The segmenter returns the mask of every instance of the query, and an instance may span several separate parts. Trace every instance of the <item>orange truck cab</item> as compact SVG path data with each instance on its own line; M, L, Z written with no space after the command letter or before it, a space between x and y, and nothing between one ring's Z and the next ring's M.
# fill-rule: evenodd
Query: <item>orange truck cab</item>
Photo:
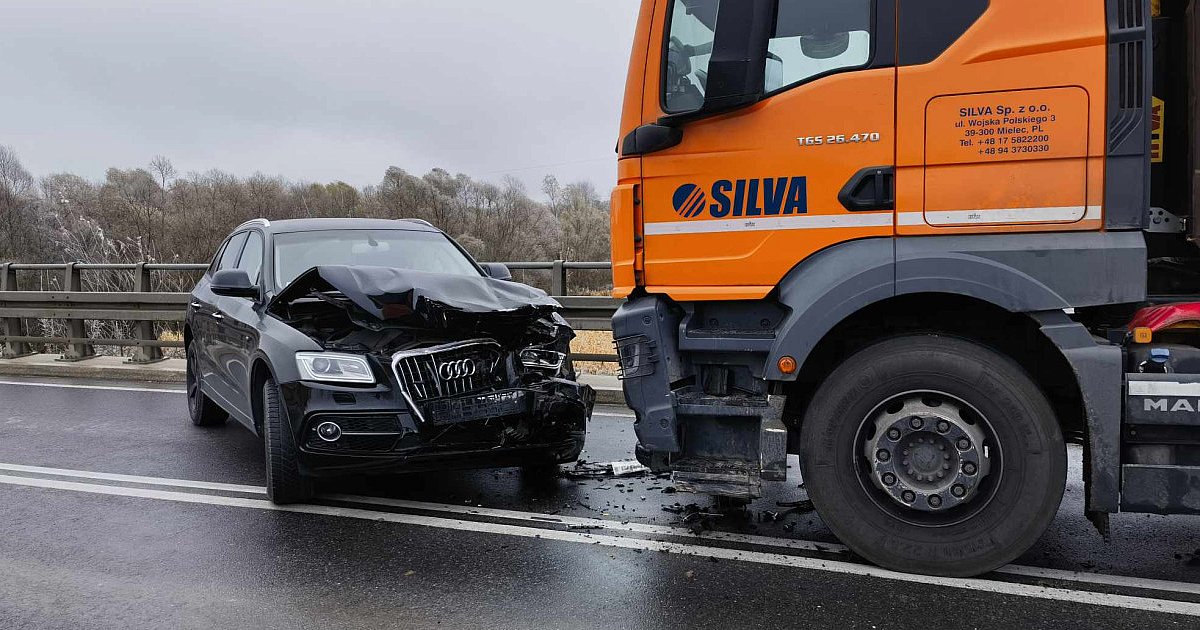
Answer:
M1183 304L1200 296L1200 258L1191 231L1196 126L1187 105L1196 99L1195 15L1188 0L642 0L624 101L612 225L614 293L626 301L613 320L627 402L637 415L638 458L658 472L670 471L679 488L745 502L761 495L763 482L787 478L787 455L798 454L806 489L828 527L860 555L889 568L947 575L973 575L998 567L1026 551L1053 518L1064 490L1068 441L1084 445L1088 514L1103 530L1113 512L1200 513L1200 352L1196 309ZM1175 316L1141 312L1147 306L1169 309Z

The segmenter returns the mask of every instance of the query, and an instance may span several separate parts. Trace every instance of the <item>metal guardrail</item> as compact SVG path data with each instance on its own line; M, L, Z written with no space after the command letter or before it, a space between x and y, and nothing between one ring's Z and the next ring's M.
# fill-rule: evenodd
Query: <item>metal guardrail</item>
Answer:
M0 358L9 359L34 354L33 345L49 344L65 346L62 361L80 361L96 355L95 346L136 347L131 363L150 363L163 359L163 348L182 348L182 341L160 340L155 331L155 322L183 322L189 299L189 293L152 291L151 274L155 272L204 272L208 264L92 264L88 263L50 264L1 263L0 268ZM512 270L551 271L551 292L564 306L563 316L578 330L611 330L611 318L619 304L618 300L602 296L565 296L569 270L609 270L607 262L520 262L504 263ZM82 291L81 271L131 271L133 276L133 291L107 292ZM62 291L17 291L17 271L57 272L62 274ZM125 339L100 339L88 337L85 322L89 320L130 322L134 324L134 337ZM28 319L52 319L66 321L68 335L51 337L28 335ZM573 354L575 361L617 362L616 355L590 354Z

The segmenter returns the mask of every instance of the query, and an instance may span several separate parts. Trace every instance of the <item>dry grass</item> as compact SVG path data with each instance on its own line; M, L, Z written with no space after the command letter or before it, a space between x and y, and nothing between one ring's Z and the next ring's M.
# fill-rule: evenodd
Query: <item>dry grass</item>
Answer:
M607 331L576 331L577 337L571 342L572 352L594 354L605 354L610 355L615 354L612 332ZM612 375L617 375L617 363L585 362L575 362L576 369L581 373Z

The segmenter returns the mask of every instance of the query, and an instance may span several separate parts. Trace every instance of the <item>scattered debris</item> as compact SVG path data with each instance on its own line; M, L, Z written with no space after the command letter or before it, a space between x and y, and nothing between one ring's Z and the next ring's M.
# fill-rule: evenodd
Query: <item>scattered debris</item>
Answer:
M603 463L591 463L581 460L571 469L563 471L564 476L577 479L582 478L622 477L647 474L651 470L635 460L627 460Z
M415 571L410 569L410 570L405 571L403 575L407 577L411 576L415 574Z
M779 507L788 509L781 511L764 510L760 512L758 520L760 523L773 522L777 522L785 520L788 515L795 514L803 514L813 512L815 508L811 500L807 499L792 501L779 501L775 503ZM792 531L795 523L783 526L786 531Z
M780 501L775 504L779 507L791 508L796 511L805 513L814 511L815 508L811 500L807 499L788 502Z
M685 576L688 579L692 579L695 577L695 573L693 570L690 570L686 571Z
M759 522L775 522L782 519L784 513L768 510L764 510L759 513Z

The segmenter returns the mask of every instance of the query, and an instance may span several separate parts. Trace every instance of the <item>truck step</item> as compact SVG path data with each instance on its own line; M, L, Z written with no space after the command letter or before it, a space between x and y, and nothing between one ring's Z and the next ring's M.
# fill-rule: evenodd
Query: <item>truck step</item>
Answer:
M1127 381L1126 412L1125 425L1200 427L1200 375L1186 374L1149 374L1131 373L1126 375Z
M673 473L672 481L679 490L685 492L749 499L755 498L762 495L762 480L758 468L758 462L732 459L721 460L705 458L679 460L672 462Z
M1186 466L1127 464L1122 466L1122 481L1121 510L1127 512L1170 514L1200 514L1200 466Z

